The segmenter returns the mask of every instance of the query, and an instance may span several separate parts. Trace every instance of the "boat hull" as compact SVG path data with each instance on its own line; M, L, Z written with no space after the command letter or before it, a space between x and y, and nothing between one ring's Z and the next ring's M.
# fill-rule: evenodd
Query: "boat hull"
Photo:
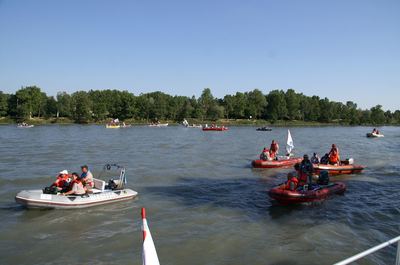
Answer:
M298 190L292 191L283 189L280 185L276 187L271 189L268 193L271 198L282 204L295 204L315 202L321 201L334 194L343 194L346 189L346 185L341 182L336 182L325 186L321 186L318 188L311 190L302 191L304 190Z
M117 129L121 127L120 125L106 125L106 128L111 129Z
M296 163L300 163L302 160L303 159L299 157L295 157L293 158L278 160L273 160L269 161L261 160L253 160L252 162L252 166L255 168L286 168L294 166Z
M130 189L125 189L121 190L107 190L100 193L83 195L84 196L77 196L73 195L67 196L47 194L43 194L42 190L34 190L22 191L17 194L15 198L16 202L28 208L69 209L85 208L90 207L112 203L130 200L135 198L138 194L137 192Z
M148 127L166 127L170 124L166 123L164 124L149 124Z
M385 136L382 134L368 133L367 132L366 137L371 138L380 138Z
M314 169L314 172L319 175L321 171L325 170L326 172L327 170L330 176L336 175L353 174L361 173L362 171L365 167L361 165L331 165L319 164L315 164L313 165Z
M229 129L226 127L219 127L215 128L209 127L210 128L205 127L201 130L206 131L226 131Z

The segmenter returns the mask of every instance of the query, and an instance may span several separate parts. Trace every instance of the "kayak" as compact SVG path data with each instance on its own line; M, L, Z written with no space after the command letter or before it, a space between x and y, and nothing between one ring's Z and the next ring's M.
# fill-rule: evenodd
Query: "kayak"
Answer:
M227 131L228 129L228 127L221 126L223 127L203 127L203 129L201 130L206 131Z
M272 129L270 128L264 127L260 127L262 128L257 128L256 131L272 131Z
M384 137L384 135L382 134L371 133L367 133L366 136L369 138L377 138Z
M323 170L329 171L328 172L330 176L334 175L351 174L361 173L361 172L365 167L361 165L346 164L342 165L338 165L320 164L313 164L314 170L316 174L321 174L319 173Z
M252 166L255 168L285 168L293 166L297 163L299 163L303 160L302 159L301 157L293 157L289 158L283 158L276 160L260 160L262 159L254 160L252 162Z
M327 185L312 184L312 190L304 190L302 186L297 189L293 191L282 188L282 185L272 188L268 193L271 198L283 204L295 204L321 201L334 194L343 194L346 189L346 185L341 182L334 182L336 183L331 183Z

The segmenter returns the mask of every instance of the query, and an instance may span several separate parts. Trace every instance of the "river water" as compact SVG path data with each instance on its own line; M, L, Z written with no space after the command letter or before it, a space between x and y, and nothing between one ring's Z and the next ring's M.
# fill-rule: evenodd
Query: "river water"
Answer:
M250 166L251 160L256 158L263 147L275 139L284 147L288 128L274 128L272 132L257 132L254 127L233 127L227 132L203 132L199 129L176 127L160 128L134 127L123 129L106 129L100 125L36 126L31 129L19 129L14 126L0 126L0 264L141 264L141 230L140 207L146 207L149 222L161 264L234 264L290 264L330 264L400 234L400 182L399 173L400 127L382 127L385 138L368 140L364 134L372 129L365 127L298 127L290 128L295 144L295 152L299 155L316 151L323 155L334 142L340 147L342 157L353 157L355 162L368 166L362 174L338 177L348 188L344 195L332 197L322 203L292 207L276 205L269 199L266 191L284 180L287 170L253 170ZM79 210L27 210L15 203L14 197L19 190L41 188L49 184L60 170L78 171L81 164L88 164L95 174L107 162L118 162L127 168L128 186L139 192L138 198L132 201ZM390 247L357 263L360 264L394 264L395 248Z

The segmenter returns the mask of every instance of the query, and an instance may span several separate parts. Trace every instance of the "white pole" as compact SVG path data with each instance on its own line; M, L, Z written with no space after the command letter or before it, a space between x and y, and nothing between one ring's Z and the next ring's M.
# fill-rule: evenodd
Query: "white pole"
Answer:
M398 241L397 244L397 248L396 261L395 265L400 265L400 241Z
M397 237L392 239L374 247L367 250L351 257L339 262L334 264L335 265L345 265L353 262L364 257L377 251L390 245L400 241L400 236ZM400 255L399 251L399 247L397 250L397 256L400 260L399 254ZM400 265L400 263L397 263L398 259L396 259L396 265Z

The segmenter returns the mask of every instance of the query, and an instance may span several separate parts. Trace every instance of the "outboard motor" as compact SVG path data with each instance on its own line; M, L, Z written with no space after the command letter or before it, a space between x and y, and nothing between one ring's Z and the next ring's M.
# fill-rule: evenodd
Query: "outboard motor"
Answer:
M328 185L329 183L329 174L327 170L323 170L322 172L321 170L318 180L318 184L321 185Z
M108 185L107 183L106 189L110 189L113 190L117 189L118 186L112 178L110 181L109 179Z

